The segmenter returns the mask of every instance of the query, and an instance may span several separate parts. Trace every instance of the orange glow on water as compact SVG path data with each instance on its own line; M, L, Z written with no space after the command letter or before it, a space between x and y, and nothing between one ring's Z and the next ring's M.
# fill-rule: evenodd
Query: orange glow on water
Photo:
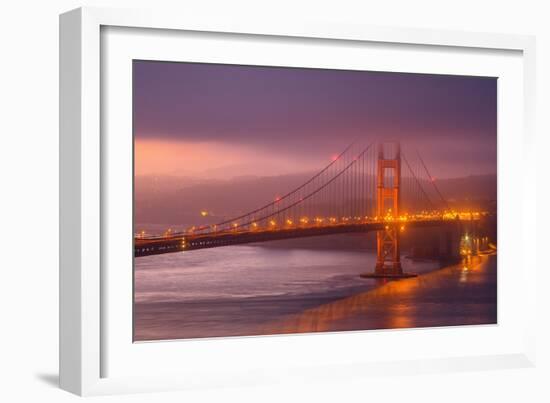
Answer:
M462 264L457 264L413 278L396 281L381 281L378 287L369 291L312 308L297 314L291 315L284 319L267 324L262 330L265 333L294 333L342 330L342 324L357 322L370 323L376 323L380 325L368 328L408 328L417 326L418 313L423 308L418 306L430 290L439 288L448 284L468 284L477 281L467 276L462 269ZM488 257L479 257L471 265L467 273L474 268L480 271L488 271ZM380 305L384 307L383 311L379 310Z

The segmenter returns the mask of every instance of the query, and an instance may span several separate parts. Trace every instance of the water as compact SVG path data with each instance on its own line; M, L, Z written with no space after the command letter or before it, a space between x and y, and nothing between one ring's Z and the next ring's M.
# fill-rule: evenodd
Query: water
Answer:
M145 257L135 259L135 340L150 340L280 333L290 331L286 319L325 305L374 290L385 284L379 280L359 278L359 273L372 271L375 264L375 254L364 247L366 238L361 235L351 234L306 239L300 242L280 241L254 245L232 246ZM414 262L403 258L406 271L425 273L439 269L440 265L436 261ZM278 322L285 323L278 327Z
M140 303L167 302L196 302L231 299L242 300L249 298L292 298L319 295L336 298L367 289L376 284L376 280L358 279L360 273L373 270L375 263L375 255L370 252L294 249L272 249L259 246L229 246L220 248L206 249L187 252L144 257L136 259L135 271L136 287L135 302ZM416 272L424 272L438 267L436 262L413 263L407 261L407 267Z
M371 290L311 308L266 325L260 332L264 334L361 330L430 327L466 325L493 324L497 323L497 261L496 252L486 255L474 257L463 262L426 273L414 278L386 282Z

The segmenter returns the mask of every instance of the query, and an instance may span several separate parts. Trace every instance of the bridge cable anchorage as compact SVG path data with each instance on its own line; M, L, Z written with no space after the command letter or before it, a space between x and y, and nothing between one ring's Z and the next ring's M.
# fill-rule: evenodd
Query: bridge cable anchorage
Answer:
M374 143L370 143L359 155L357 159L353 159L349 162L345 168L327 182L315 190L305 196L282 209L276 211L276 212L257 218L255 221L261 221L266 220L287 210L307 200L324 189L350 169L357 161L360 157L361 159ZM248 221L250 222L243 223L233 227L235 229L248 226L254 222L254 221ZM249 216L251 214L246 214L242 216L245 217Z
M431 175L418 150L416 150L416 152L422 165L424 168L429 179L437 193L445 205L448 211L450 209L449 205L447 201L443 196L438 187L434 179Z
M308 185L313 182L319 177L327 171L333 165L340 160L340 159L358 140L354 140L339 154L331 162L315 175L307 181L298 187L287 193L283 196L274 201L267 204L252 211L237 217L214 224L217 227L232 223L239 220L268 208L273 207L277 204L298 192Z
M424 189L417 176L413 170L412 169L404 153L401 154L401 155L409 171L415 180L418 187L418 189L424 196L432 209L433 210L435 210L435 206L434 204L427 193Z

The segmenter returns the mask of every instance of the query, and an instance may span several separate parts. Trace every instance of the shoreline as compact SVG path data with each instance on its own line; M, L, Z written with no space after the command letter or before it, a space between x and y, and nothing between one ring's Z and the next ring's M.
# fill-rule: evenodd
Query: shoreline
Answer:
M460 263L422 274L417 277L387 282L372 290L308 310L296 315L292 315L282 321L278 321L262 329L262 334L295 334L307 332L319 332L434 327L470 325L496 324L496 287L487 287L494 288L494 295L489 291L484 300L483 291L479 286L496 284L496 267L489 267L492 259L496 264L496 253L474 256L468 268ZM458 300L459 295L469 297ZM477 313L471 312L473 307L477 308ZM449 317L448 312L456 313Z

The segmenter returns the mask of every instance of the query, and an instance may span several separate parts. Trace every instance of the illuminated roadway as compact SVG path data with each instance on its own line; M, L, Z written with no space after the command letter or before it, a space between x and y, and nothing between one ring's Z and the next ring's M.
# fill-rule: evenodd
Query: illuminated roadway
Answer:
M447 226L454 227L480 220L486 214L477 212L475 213L449 213L438 216L432 215L424 217L406 218L374 221L346 220L340 223L323 224L318 218L317 223L306 225L288 225L280 227L264 229L258 228L251 228L247 230L239 230L203 233L176 233L158 237L135 237L134 242L134 253L135 257L177 252L259 242L326 235L358 232L363 233L387 229L391 226L397 226L400 233L408 228L435 227Z

